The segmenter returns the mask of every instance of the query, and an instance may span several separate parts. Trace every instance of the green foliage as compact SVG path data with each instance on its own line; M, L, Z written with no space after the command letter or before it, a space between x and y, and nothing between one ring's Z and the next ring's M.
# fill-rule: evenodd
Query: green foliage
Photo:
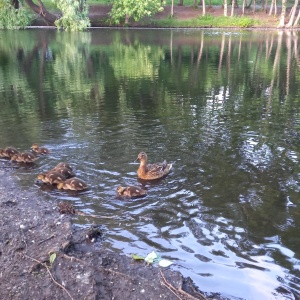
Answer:
M86 29L86 28L90 26L90 21L88 17L88 7L84 0L52 0L56 5L58 9L62 12L63 16L54 22L58 29L64 29L68 31L82 31Z
M112 22L116 24L124 23L127 24L130 18L133 18L136 22L145 16L150 16L155 13L163 10L164 1L158 0L114 0L113 5L110 15L112 18Z
M248 17L228 17L222 16L218 17L214 17L210 15L205 15L207 16L202 16L195 18L187 20L177 20L174 18L170 18L162 20L155 21L154 25L158 26L167 27L231 27L246 28L250 27L254 25L256 21Z
M16 9L12 6L10 1L8 0L0 0L0 29L19 29L24 28L28 25L29 25L31 20L28 12L22 5L22 3L20 3L20 8Z

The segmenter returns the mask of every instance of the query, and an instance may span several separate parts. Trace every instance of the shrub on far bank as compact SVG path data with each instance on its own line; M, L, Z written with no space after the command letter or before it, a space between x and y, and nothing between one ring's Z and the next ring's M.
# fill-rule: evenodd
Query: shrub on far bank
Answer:
M7 0L0 0L0 29L22 29L29 25L31 21L31 18L29 13L24 7L21 3L19 9L15 9L11 4L11 1Z

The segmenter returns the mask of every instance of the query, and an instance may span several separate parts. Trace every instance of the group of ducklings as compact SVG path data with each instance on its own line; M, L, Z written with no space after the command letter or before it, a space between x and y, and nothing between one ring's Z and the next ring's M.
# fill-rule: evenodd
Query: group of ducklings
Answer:
M74 190L78 191L87 189L88 185L82 180L78 178L76 178L71 166L67 163L61 162L55 167L46 173L40 174L36 178L44 183L53 185L56 184L58 189L70 190ZM47 148L38 146L36 143L31 146L31 152L27 151L21 152L13 147L7 147L3 149L0 149L0 157L3 158L10 159L11 161L28 164L35 162L39 158L38 155L40 154L45 155L51 152Z
M82 180L76 177L74 173L73 172L73 168L67 163L61 162L49 171L45 173L39 174L36 179L43 181L42 182L47 184L56 185L58 189L71 190L80 191L84 190L88 188L88 185Z
M56 185L58 189L81 191L87 189L88 185L82 180L76 177L71 166L67 163L61 162L49 171L38 175L36 178L44 183L52 185ZM147 162L148 158L146 152L140 152L135 162L139 160L141 162L137 172L138 178L149 181L159 179L167 175L170 171L172 167L172 163L167 163L167 162L148 164ZM38 159L38 154L47 154L51 152L45 147L39 147L36 143L31 146L32 152L20 152L13 147L7 147L4 149L0 149L0 157L9 159L12 161L26 163L32 163ZM118 186L117 191L118 195L131 198L143 197L147 195L147 191L141 188L134 186L128 186L126 187Z
M3 149L0 149L0 157L9 159L12 161L26 163L31 163L37 160L38 158L37 154L48 154L49 150L48 149L43 147L39 147L38 144L33 144L31 147L32 152L27 151L21 152L16 149L13 147L7 147Z

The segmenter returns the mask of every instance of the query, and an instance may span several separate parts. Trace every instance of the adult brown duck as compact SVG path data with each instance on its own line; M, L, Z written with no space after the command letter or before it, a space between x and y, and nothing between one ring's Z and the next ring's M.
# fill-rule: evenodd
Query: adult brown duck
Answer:
M167 163L166 160L161 163L159 163L147 164L147 154L144 152L140 152L138 155L137 159L135 161L139 160L140 161L140 165L137 172L139 178L146 180L153 180L161 178L167 175L170 171L172 167L172 163Z

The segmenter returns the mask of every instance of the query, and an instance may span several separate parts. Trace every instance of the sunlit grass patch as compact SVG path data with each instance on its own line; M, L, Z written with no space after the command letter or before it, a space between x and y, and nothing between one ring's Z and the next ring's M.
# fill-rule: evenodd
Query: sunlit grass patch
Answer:
M185 20L179 20L175 18L170 18L172 17L166 19L158 20L153 21L153 25L157 26L166 27L231 27L246 28L251 27L259 23L255 20L248 17L226 17L224 16L216 17L209 15L205 16L200 16L196 18Z

